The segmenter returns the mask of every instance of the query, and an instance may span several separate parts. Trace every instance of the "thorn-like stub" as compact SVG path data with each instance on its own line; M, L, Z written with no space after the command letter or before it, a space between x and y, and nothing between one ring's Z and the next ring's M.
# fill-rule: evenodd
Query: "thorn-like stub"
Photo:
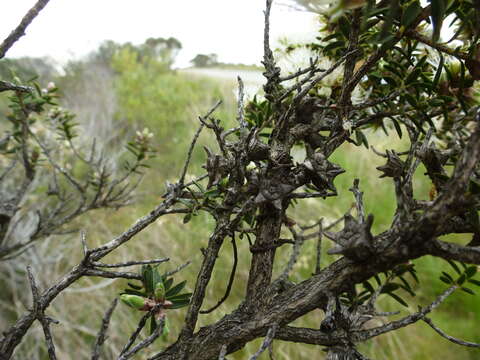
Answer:
M327 189L336 192L336 189L334 185L334 179L339 175L346 171L339 166L327 160L323 154L319 153L315 153L308 158L307 158L301 166L305 169L312 184L320 191Z
M335 321L333 316L328 316L321 322L320 327L320 329L322 332L329 333L333 332L336 328Z
M384 173L379 177L381 178L385 177L400 178L404 174L405 170L405 164L395 152L394 150L391 151L387 150L387 164L377 167L376 169Z
M373 214L369 215L365 223L360 223L350 215L346 214L344 220L345 224L343 230L337 233L324 233L327 237L337 244L327 252L330 254L341 254L350 259L355 261L362 262L374 255L373 235L371 233L371 227L373 223Z

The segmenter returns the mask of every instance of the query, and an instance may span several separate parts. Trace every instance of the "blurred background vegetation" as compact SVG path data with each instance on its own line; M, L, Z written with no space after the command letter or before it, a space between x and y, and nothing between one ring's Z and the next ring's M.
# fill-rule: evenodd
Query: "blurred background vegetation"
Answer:
M88 145L95 137L113 160L124 156L125 139L135 132L147 128L154 133L154 146L158 153L151 159L133 205L119 210L98 210L80 218L73 227L86 230L89 244L98 245L109 240L123 231L139 217L147 213L160 201L167 180L173 181L179 176L185 155L199 121L198 116L202 115L219 99L223 103L214 115L226 127L234 125L236 110L236 83L233 74L244 75L250 88L261 90L260 71L251 67L216 63L212 53L196 59L197 65L226 70L228 76L217 77L192 69L188 71L171 69L181 45L177 39L152 38L139 45L105 42L94 52L61 68L49 59L23 58L0 61L0 77L5 80L18 78L24 81L37 76L41 87L53 81L61 91L60 105L76 113L82 141ZM380 179L376 169L384 160L368 149L351 144L336 152L331 159L348 171L335 180L340 196L323 200L305 200L297 204L289 216L303 224L313 223L323 216L325 225L339 218L352 206L351 181L356 176L364 193L366 210L375 215L375 234L387 228L394 212L394 191L390 181ZM47 313L60 321L61 325L53 327L58 357L62 359L87 359L104 312L112 300L125 285L125 281L85 278L59 295ZM200 213L184 226L182 216L163 217L105 261L110 262L166 257L172 261L161 265L167 271L188 261L192 262L177 278L188 280L187 290L192 290L202 258L201 249L206 245L213 223L206 214ZM68 235L48 238L7 264L0 264L4 277L0 294L0 306L6 317L0 320L0 327L4 327L29 306L25 270L27 264L32 263L38 275L41 286L45 287L82 257L78 231ZM374 339L361 350L368 356L377 359L424 359L428 358L451 359L479 359L478 351L456 346L439 337L426 324L420 323ZM448 333L480 342L480 334L474 327L480 313L479 298L466 294L456 293L432 315L434 322ZM429 256L417 261L420 281L423 285L414 298L405 293L403 298L410 304L407 309L389 297L381 301L384 311L401 310L404 314L432 301L446 287L438 278L442 270L452 272L446 263ZM250 260L249 243L244 239L239 242L239 268L229 300L211 314L200 316L200 327L220 318L235 308L243 298ZM117 355L141 316L121 305L113 316L106 347L108 359ZM204 308L209 308L223 296L232 264L232 250L227 242L222 250L218 268L209 287ZM277 341L274 346L277 359L323 359L321 349L312 346L289 344ZM35 326L18 350L16 359L47 359L41 329ZM310 275L314 269L315 242L307 242L291 279L297 283ZM403 146L395 131L387 138L381 129L367 134L370 143L378 150ZM431 186L419 168L416 175L415 189L418 199L428 199ZM186 309L171 311L169 315L171 331L168 342L175 340ZM204 157L202 146L197 146L188 178L201 174ZM319 310L297 321L294 325L318 327L324 314ZM244 359L259 347L259 339L228 358ZM0 116L4 119L8 112L6 94L0 98ZM210 134L202 133L199 145L214 144ZM287 262L290 251L285 245L276 255ZM148 351L157 351L169 343L158 340ZM324 266L332 261L333 257L323 256ZM136 358L147 358L145 352Z

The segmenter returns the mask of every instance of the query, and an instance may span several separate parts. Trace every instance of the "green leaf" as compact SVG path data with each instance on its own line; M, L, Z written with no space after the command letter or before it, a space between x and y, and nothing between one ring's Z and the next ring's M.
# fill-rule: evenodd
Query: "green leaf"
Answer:
M162 332L162 340L166 341L168 337L169 331L170 333L169 325L169 321L167 317L165 317L164 320L164 326Z
M142 286L133 284L133 283L128 282L127 285L136 290L140 290L144 287Z
M413 96L409 94L406 94L404 95L407 101L412 107L416 108L417 106L417 101Z
M40 86L39 87L38 83L34 82L33 84L39 96L42 96L42 92Z
M396 266L392 271L395 275L399 277L407 272L410 266L409 264L400 264Z
M469 279L468 282L480 287L480 281L475 279Z
M404 289L412 295L410 296L414 296L416 295L415 293L406 279L405 280L402 276L398 276L398 277L403 284L402 288Z
M145 297L148 295L144 292L143 292L136 290L129 289L125 289L123 293L131 295L135 295Z
M211 189L209 190L205 192L204 191L204 196L208 198L209 197L216 197L220 195L219 191L216 189Z
M415 67L418 68L422 68L424 64L425 64L428 59L428 55L424 55L417 63Z
M366 290L365 290L361 291L361 292L357 294L357 298L358 298L365 295L369 295L370 293L370 291Z
M459 285L462 285L465 281L466 280L466 276L467 275L463 274L457 279L456 283Z
M405 80L405 84L410 84L417 79L420 74L422 70L420 67L415 67L410 73Z
M195 202L193 200L185 199L180 198L179 200L178 198L178 201L190 209L195 205Z
M168 298L169 301L174 302L180 301L189 300L192 293L185 293L183 294L182 294L174 296Z
M476 195L480 194L480 183L477 181L472 179L472 180L469 181L469 185L468 186L469 192L475 195ZM476 213L475 211L472 212Z
M369 149L369 146L367 138L365 136L362 131L358 130L355 131L357 143L358 146L362 144L368 149Z
M172 285L174 280L173 278L168 278L170 279L164 279L164 283L166 291L168 292L168 291Z
M153 275L153 270L151 266L149 265L143 265L142 268L142 276L144 287L146 291L147 294L153 294L154 290Z
M360 295L357 299L357 303L359 304L362 304L371 297L371 296L370 292L369 294L361 296Z
M389 64L385 64L384 67L384 69L388 70L394 74L399 77L403 77L402 71L394 66Z
M168 299L175 296L176 295L182 291L186 284L186 281L183 281L170 289L166 292L166 296Z
M398 85L398 84L395 78L391 76L387 75L384 75L383 78L389 85L393 87L397 87Z
M462 287L460 289L465 292L472 295L475 295L475 292L472 290L468 288Z
M349 38L351 30L351 25L349 21L348 20L347 16L342 16L338 21L338 27L343 36L347 39Z
M390 7L385 7L381 8L377 8L379 9L374 8L371 12L368 12L368 16L370 17L384 13L386 13L389 8Z
M451 281L451 283L454 283L455 282L451 275L443 271L442 270L442 275Z
M136 309L142 309L145 305L145 301L146 299L142 296L135 295L131 294L121 294L120 296L120 300L129 306Z
M445 104L443 100L438 98L434 98L428 101L429 105L433 107L442 106Z
M151 316L150 321L150 334L151 336L157 327L157 324L155 320L154 316Z
M165 299L165 287L163 283L163 282L159 281L161 282L156 283L155 290L155 300L158 302L163 302Z
M340 38L342 37L342 34L338 33L334 33L330 35L329 35L324 38L320 38L318 39L324 42L327 42L333 39Z
M463 273L462 272L455 263L451 260L446 260L459 275Z
M400 8L399 4L399 0L391 0L388 12L384 18L384 22L381 30L378 37L378 41L384 44L388 42L391 38L393 36L392 32L392 28L395 18L399 13Z
M444 58L441 52L439 50L440 61L436 71L432 86L435 90L438 86L438 84L443 70L444 64Z
M187 213L183 219L183 224L187 224L189 221L190 223L190 221L192 217L192 213L188 213L188 215Z
M169 309L178 309L189 305L190 301L188 300L187 301L183 301L175 302L171 307L170 305Z
M382 293L389 293L394 291L400 288L401 286L399 284L392 282L385 284L381 292Z
M406 307L408 307L408 304L399 296L393 293L388 293L388 295L394 299L402 305Z
M338 48L345 47L345 43L342 39L341 41L337 41L330 43L323 48L323 53L325 53L325 54L332 51L333 50Z
M402 131L400 125L396 119L392 117L389 117L392 121L394 125L396 131L400 139L402 138Z
M365 289L371 293L374 293L375 291L373 287L368 281L365 281L362 283Z
M201 193L204 193L205 191L205 190L202 185L197 182L198 181L193 180L194 185L198 188Z
M477 266L471 266L469 267L465 270L465 274L467 278L469 278L473 277L476 273L478 269L477 270Z
M435 42L439 39L441 29L447 8L447 0L430 0L431 6L431 16L433 28L432 40Z
M153 289L155 290L158 283L162 283L163 285L163 277L158 270L158 265L157 265L153 267L152 268L152 275Z
M449 285L453 284L452 283L451 280L443 276L440 276L440 280L445 283Z
M401 23L406 29L417 17L421 13L422 9L417 0L415 0L409 4L405 10L402 15Z

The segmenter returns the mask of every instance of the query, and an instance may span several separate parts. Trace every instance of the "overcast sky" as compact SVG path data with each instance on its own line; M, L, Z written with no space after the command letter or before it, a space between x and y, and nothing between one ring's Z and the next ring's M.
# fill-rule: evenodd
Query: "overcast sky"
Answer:
M175 37L183 43L183 49L178 58L177 65L181 67L189 65L189 61L198 53L218 53L220 61L236 63L259 64L263 53L263 14L265 0L135 0L51 0L27 30L27 34L9 51L8 56L50 56L62 62L70 58L81 56L96 48L104 40L139 43L150 37ZM284 6L273 6L271 22L271 35L273 40L286 36L295 39L300 39L315 30L315 16L309 13L294 11ZM36 0L1 0L0 39L5 38Z

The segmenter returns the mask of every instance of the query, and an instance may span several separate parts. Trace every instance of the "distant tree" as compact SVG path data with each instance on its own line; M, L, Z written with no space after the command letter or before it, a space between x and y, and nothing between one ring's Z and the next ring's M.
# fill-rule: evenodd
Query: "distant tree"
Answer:
M76 61L70 62L67 66L67 70L76 71L75 67L86 67L92 64L96 65L100 65L106 68L111 68L115 57L119 55L122 51L132 53L142 63L147 64L152 60L158 63L162 63L166 68L170 69L182 47L181 43L178 39L171 37L167 39L161 38L149 38L143 43L137 45L130 43L120 43L110 40L105 41L95 50L90 53L86 58Z
M84 258L45 292L39 292L32 272L28 270L34 305L4 333L0 343L0 358L8 360L36 319L42 324L50 359L57 358L45 310L63 290L84 276L136 279L122 292L121 299L135 310L146 313L117 358L129 359L164 334L169 310L189 304L186 316L177 340L148 359L222 360L256 338L264 337L263 343L250 359L257 359L267 348L274 357L273 342L279 340L320 346L329 360L366 359L357 346L380 335L423 321L444 338L456 344L479 348L480 344L465 341L446 334L428 316L455 291L471 294L480 281L475 278L480 260L480 116L478 90L480 59L478 5L473 2L433 0L427 5L418 1L334 2L333 12L313 1L298 1L320 12L325 22L316 42L305 46L330 60L323 67L313 57L308 66L291 74L282 74L270 49L269 35L271 0L266 0L264 48L264 97L244 103L243 82L239 81L237 126L227 131L213 115L219 103L201 118L177 183L167 184L163 201L119 236L95 248L89 248L84 237ZM352 144L370 149L367 129L382 128L388 139L403 138L402 148L374 152L386 162L377 168L379 175L395 187L395 211L389 227L381 233L373 234L374 216L366 212L360 181L351 177L353 209L345 209L345 215L326 225L321 218L314 224L304 224L302 218L292 218L291 206L306 199L322 200L338 195L334 179L346 171L332 160L333 153ZM216 225L202 252L203 256L193 294L181 293L186 283L175 285L170 273L163 274L149 264L165 262L166 258L106 265L101 260L164 215L182 214L184 224L201 211L210 214ZM407 306L404 293L414 294L416 277L423 270L410 261L427 255L447 260L453 271L437 274L446 287L443 293L411 314L379 324L369 320L398 314L381 312L376 301L386 295ZM28 146L27 140L33 137L29 116L46 100L20 84L0 82L1 89L14 92L12 120L16 132L8 138L16 143L14 154L25 169L22 184L29 181L42 152ZM232 246L233 264L223 297L210 308L205 308L206 296L223 245L228 239ZM205 172L189 182L186 175L198 136L206 128L213 133L217 145L206 148ZM233 286L241 286L245 294L241 303L230 314L219 313L219 319L198 329L198 317L217 310L228 298ZM307 255L313 269L296 284L289 279L305 241L316 241L317 252ZM0 46L0 58L24 32L26 26L48 1L40 0L22 23ZM116 301L104 316L91 358L98 359ZM414 194L414 175L424 176L432 185L429 199L420 199ZM313 329L291 324L318 309L324 311L324 319ZM234 285L239 256L248 257L247 284ZM453 36L440 44L441 28L446 17L453 17ZM140 275L104 269L143 264ZM149 134L138 133L139 141L132 151L142 161L146 155L140 151ZM462 233L472 234L464 245L441 236ZM63 166L57 170L82 198L82 186L63 173ZM242 238L249 242L249 254L239 253L236 243ZM279 247L292 246L289 260L276 256ZM136 340L149 319L150 333L143 341ZM304 157L296 162L291 154L301 148ZM321 243L328 239L333 243L323 255ZM47 150L42 155L56 168ZM337 75L327 84L323 81L330 75ZM8 222L11 216L7 214L0 219ZM335 224L341 224L342 230L334 231Z
M182 48L181 42L173 37L171 37L167 39L161 38L148 38L145 43L139 46L138 48L142 57L144 56L149 57L167 64L170 69L178 53Z
M207 67L214 66L218 64L218 58L217 54L211 54L206 55L204 54L197 54L190 62L196 67L202 68L203 67Z

